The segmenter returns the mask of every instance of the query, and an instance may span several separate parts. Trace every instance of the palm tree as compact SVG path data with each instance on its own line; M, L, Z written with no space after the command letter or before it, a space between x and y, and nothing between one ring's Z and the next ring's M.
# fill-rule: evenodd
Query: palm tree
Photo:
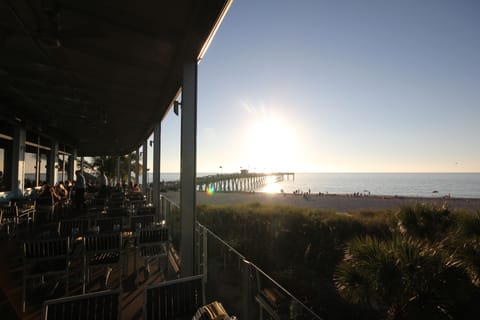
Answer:
M477 211L476 214L459 214L457 220L457 230L450 236L445 238L443 242L446 247L453 252L454 252L464 261L473 283L478 286L480 285L480 211Z
M447 230L452 225L453 219L451 213L447 206L437 207L433 205L423 204L418 204L414 206L403 206L396 214L400 231L414 237L416 237L433 241L442 238Z
M396 236L390 240L382 241L368 236L363 238L357 238L351 241L346 249L343 261L337 266L334 276L334 282L340 295L349 302L357 304L366 304L378 310L386 310L387 319L420 319L424 318L441 319L450 319L461 305L468 300L468 296L472 285L462 262L439 248L435 247L428 243L408 237Z
M117 156L100 156L94 157L89 161L84 161L84 165L94 172L97 173L103 171L110 178L118 179L123 181L127 181L130 173L128 171L128 165L129 155L120 156L120 177L117 177ZM139 167L139 171L142 171L142 164L140 164L136 156L136 153L131 153L130 156L131 165L130 166L130 170L133 170L138 163Z

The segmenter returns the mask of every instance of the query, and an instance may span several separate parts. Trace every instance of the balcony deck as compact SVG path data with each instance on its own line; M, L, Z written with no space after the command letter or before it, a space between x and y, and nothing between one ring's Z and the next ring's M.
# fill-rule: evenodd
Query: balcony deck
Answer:
M4 235L0 242L0 285L0 312L2 319L41 319L42 300L65 296L65 289L62 281L54 293L52 290L54 283L49 283L45 286L30 291L26 312L22 312L22 242L24 238L29 237L35 234L55 227L56 223L54 222L33 227L22 226L15 236L9 238ZM135 285L135 269L133 256L135 252L134 248L128 248L127 271L122 282L122 301L121 310L123 319L143 319L143 293L145 286L165 281L165 274L158 267L158 263L152 263L148 279L144 278L143 260L138 259L136 268L140 271ZM82 294L82 257L79 253L72 257L70 277L70 291L68 295ZM103 268L98 268L92 275L92 279L87 287L87 292L93 292L102 290ZM118 270L114 268L108 285L111 289L119 286Z
M263 271L206 227L196 222L196 243L198 250L198 273L204 275L206 303L220 301L228 313L243 319L281 319L291 317L291 312L295 309L296 319L321 319L320 317ZM46 286L37 285L28 295L26 312L22 312L23 241L43 235L48 232L55 235L58 221L47 222L40 216L33 222L21 224L13 234L0 233L0 258L3 262L0 266L0 314L6 319L41 319L42 302L49 299L81 294L83 285L83 263L82 244L78 242L72 250L69 283L69 291L67 295L62 281L53 292L56 281L46 281ZM144 291L146 286L177 278L177 273L172 262L163 255L162 260L150 264L150 275L147 280L144 275L144 263L143 258L134 263L135 247L131 240L124 239L123 255L127 257L123 273L121 307L121 318L126 319L143 319ZM161 197L162 218L167 222L170 245L177 248L181 233L179 226L180 211L177 205L168 198ZM86 293L104 290L103 281L106 268L97 268L86 287ZM62 219L89 217L93 219L87 209L67 211ZM114 267L107 288L114 289L120 287L119 269Z

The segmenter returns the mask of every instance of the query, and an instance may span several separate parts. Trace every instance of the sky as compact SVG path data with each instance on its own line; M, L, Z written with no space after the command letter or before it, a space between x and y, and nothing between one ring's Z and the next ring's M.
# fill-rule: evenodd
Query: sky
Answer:
M198 68L197 172L235 173L242 169L259 172L278 171L309 172L480 172L480 1L412 0L298 0L235 0ZM162 123L162 172L177 172L180 166L180 119L171 111Z

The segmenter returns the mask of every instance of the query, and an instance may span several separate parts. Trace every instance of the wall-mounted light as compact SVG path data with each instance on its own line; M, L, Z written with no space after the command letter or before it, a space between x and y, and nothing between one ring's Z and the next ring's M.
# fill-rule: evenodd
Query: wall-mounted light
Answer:
M179 106L180 106L183 104L177 100L175 100L174 103L173 110L176 116L177 115L178 117L179 111Z

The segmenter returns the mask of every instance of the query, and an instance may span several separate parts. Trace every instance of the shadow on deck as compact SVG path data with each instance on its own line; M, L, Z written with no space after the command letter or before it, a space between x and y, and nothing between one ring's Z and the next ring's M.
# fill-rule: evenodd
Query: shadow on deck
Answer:
M47 279L43 285L40 280L29 285L28 289L26 311L22 313L23 246L24 238L29 238L39 233L56 228L56 222L33 226L21 226L13 237L2 236L0 240L0 319L41 319L42 304L45 300L80 294L82 293L83 277L83 256L78 248L73 250L70 267L69 284L70 289L67 295L65 289L65 281L57 281L57 279ZM147 279L143 259L137 259L136 267L134 264L136 251L133 245L125 248L126 261L122 283L121 313L123 319L143 319L144 290L146 286L159 283L166 280L165 270L160 270L160 263L149 263L150 268ZM86 287L86 293L104 290L105 268L95 268ZM108 289L119 288L119 279L120 271L114 268L108 283ZM166 272L175 279L175 271ZM138 270L138 276L136 276L136 270Z

